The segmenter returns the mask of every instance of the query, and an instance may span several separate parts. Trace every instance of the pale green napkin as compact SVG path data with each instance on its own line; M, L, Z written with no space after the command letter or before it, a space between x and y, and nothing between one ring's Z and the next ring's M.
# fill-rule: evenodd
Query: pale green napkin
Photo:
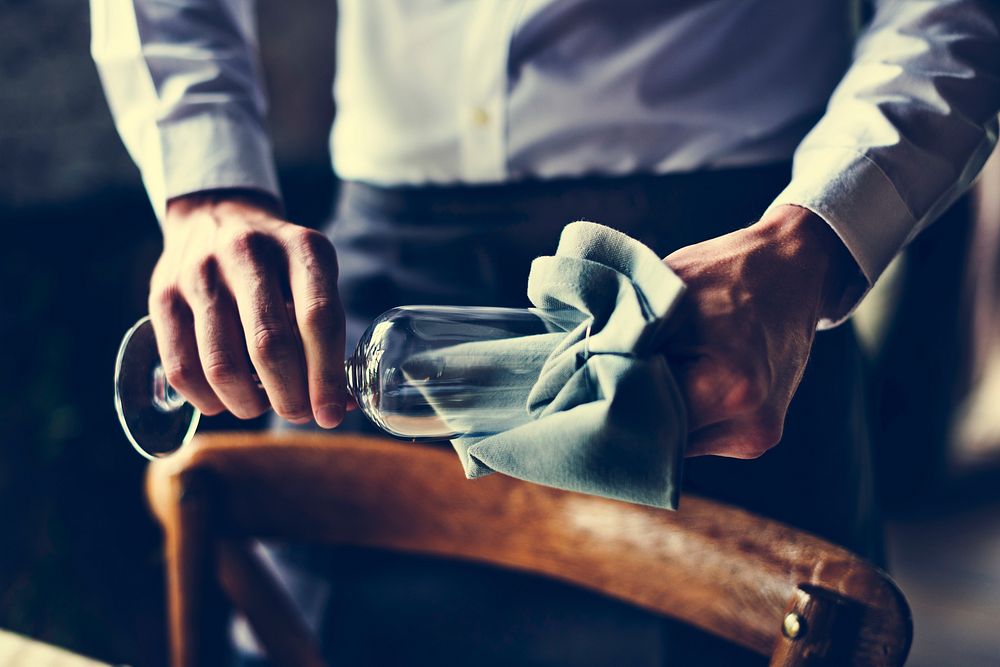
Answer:
M471 372L468 365L461 370L466 377L478 374L485 391L475 397L476 406L439 404L435 408L456 432L476 434L452 440L469 479L496 471L539 484L671 509L677 508L686 429L684 404L662 351L667 321L685 286L650 248L620 232L591 222L575 222L564 228L556 254L534 260L528 282L528 297L539 310L557 311L566 331L512 339L496 343L474 343L447 349L450 364L459 358L492 360ZM539 367L521 389L490 393L491 377L510 388L510 368L524 369L527 360ZM501 431L506 423L525 422Z

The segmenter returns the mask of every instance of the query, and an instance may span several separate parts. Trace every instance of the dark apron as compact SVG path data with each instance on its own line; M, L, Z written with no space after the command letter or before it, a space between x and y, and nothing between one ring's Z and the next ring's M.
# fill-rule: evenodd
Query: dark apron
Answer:
M337 250L340 267L339 288L348 318L349 350L374 317L392 306L410 304L527 306L526 281L532 258L554 252L563 225L582 218L621 229L664 256L677 249L751 224L789 180L789 166L783 165L678 175L578 179L485 186L383 188L345 182L329 233ZM272 552L297 597L302 597L335 665L573 665L754 664L767 662L723 645L705 635L604 598L559 584L473 565L349 549L277 547ZM805 376L789 411L782 443L755 461L704 457L685 464L685 491L717 498L810 531L879 561L882 541L874 510L860 352L851 326L818 333ZM353 413L344 428L374 431L361 415Z

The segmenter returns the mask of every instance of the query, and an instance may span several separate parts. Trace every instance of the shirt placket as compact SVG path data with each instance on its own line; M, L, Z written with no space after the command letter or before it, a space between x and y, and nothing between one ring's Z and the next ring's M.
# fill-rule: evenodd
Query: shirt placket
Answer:
M461 168L463 180L471 182L490 182L504 180L507 175L506 152L506 128L507 62L512 31L522 2L517 0L476 0L476 8L470 20L463 45L461 75L457 108L461 149Z

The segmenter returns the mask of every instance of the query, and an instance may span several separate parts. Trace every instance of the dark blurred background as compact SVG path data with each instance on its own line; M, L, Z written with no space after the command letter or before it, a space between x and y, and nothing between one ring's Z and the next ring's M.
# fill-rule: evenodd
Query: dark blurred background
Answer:
M112 405L112 370L119 337L144 312L148 277L160 249L160 233L137 174L113 128L90 57L87 3L50 0L0 0L0 347L0 627L110 662L156 667L165 664L160 537L141 499L143 463L121 436ZM1000 658L1000 442L1000 271L1000 163L995 159L978 192L922 237L875 291L855 321L870 352L873 383L872 418L879 431L879 469L890 535L890 562L916 613L916 640L911 665L996 665ZM282 185L291 219L318 225L326 214L336 185L330 173L325 139L333 112L329 87L334 67L334 2L287 1L260 4L264 60L272 102L271 123ZM232 428L235 423L217 417L204 428Z

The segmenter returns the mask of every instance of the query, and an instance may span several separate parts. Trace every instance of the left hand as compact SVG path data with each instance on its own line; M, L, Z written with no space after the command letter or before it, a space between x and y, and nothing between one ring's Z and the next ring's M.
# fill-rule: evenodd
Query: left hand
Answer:
M847 289L857 286L862 277L851 255L830 227L815 214L798 206L781 206L752 226L675 251L664 260L688 285L680 324L666 345L666 353L677 376L688 409L689 431L687 456L714 455L746 459L759 457L780 441L787 409L803 374L820 318L833 315Z

